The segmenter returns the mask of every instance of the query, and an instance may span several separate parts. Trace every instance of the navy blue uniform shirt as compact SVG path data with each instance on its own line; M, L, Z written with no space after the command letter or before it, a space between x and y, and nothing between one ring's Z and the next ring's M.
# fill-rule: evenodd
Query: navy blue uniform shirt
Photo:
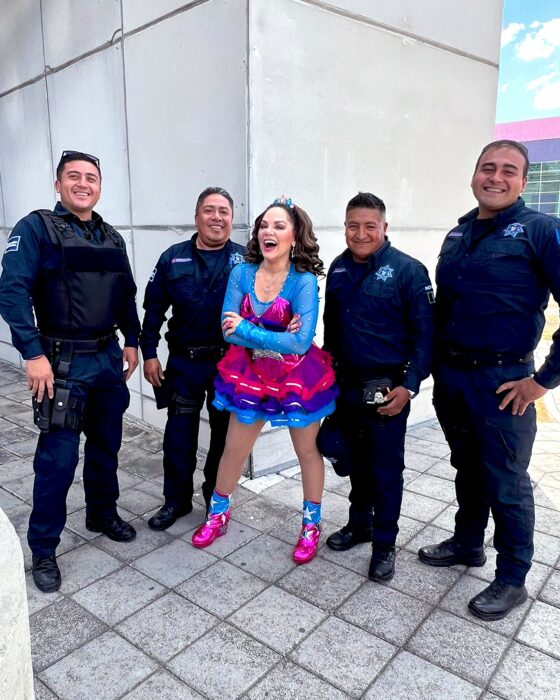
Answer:
M40 356L43 352L38 331L33 313L33 301L34 295L41 292L36 287L40 270L57 269L61 264L61 247L53 244L42 220L38 214L31 213L19 221L10 234L2 261L3 270L0 280L0 313L10 327L13 345L21 354L24 359ZM129 265L129 290L122 317L117 323L124 336L126 347L137 347L140 327L135 300L136 288ZM102 218L93 211L91 221L83 222L67 210L58 202L53 213L65 218L79 236L84 237L87 232L91 237L92 242L102 242L104 234L101 228Z
M447 235L442 247L436 272L437 291L436 304L436 347L484 352L524 355L534 350L540 340L545 321L544 314L551 293L560 303L560 220L526 207L520 197L516 203L491 219L477 220L478 208L459 219L459 224ZM542 387L553 388L560 384L560 329L554 333L551 351L544 364L535 375L535 379Z
M144 360L156 358L161 328L170 306L172 313L165 338L172 348L174 340L191 347L225 345L222 334L222 307L230 271L235 264L242 261L247 249L229 240L221 250L214 252L197 250L196 241L197 233L189 240L172 246L161 255L146 287L144 302L145 313L140 340L140 345Z
M368 258L367 262L362 265L354 263L349 248L332 262L327 276L324 321L324 345L339 366L364 370L409 365L402 385L414 392L418 392L421 381L429 375L431 369L433 342L433 291L426 268L418 261L395 248L386 240L382 247Z

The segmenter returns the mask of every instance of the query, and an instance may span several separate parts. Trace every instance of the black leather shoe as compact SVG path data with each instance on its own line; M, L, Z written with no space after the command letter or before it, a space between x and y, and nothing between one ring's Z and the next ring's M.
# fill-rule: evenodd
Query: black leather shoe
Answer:
M159 531L165 530L174 524L178 518L182 517L192 512L192 506L185 508L180 508L169 505L163 505L148 521L148 525L152 530Z
M99 521L86 516L86 527L89 531L96 532L101 532L106 535L109 539L120 542L129 542L135 539L136 535L136 531L132 526L117 515L102 521Z
M501 619L507 616L510 611L515 607L522 604L528 597L527 591L524 585L519 586L503 583L495 579L490 585L470 600L468 607L469 611L474 615L484 620L492 621Z
M372 541L372 532L369 528L368 530L358 529L349 523L339 530L333 533L327 538L326 543L329 548L338 551L345 551L360 543Z
M453 537L438 544L425 546L418 550L418 557L425 563L431 566L438 567L446 567L458 564L462 564L471 567L479 567L484 565L486 561L486 556L482 548L471 550L466 550L457 545Z
M60 588L61 582L61 574L54 555L45 557L33 556L32 561L32 574L34 582L37 588L43 592L55 592Z
M394 577L396 552L395 547L380 549L373 548L368 575L369 579L378 582L389 581Z

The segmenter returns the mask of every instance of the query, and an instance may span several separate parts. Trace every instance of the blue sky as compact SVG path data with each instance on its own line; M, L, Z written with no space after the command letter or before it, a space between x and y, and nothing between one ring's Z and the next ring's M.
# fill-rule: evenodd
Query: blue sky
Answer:
M504 11L497 106L496 123L560 116L560 2L556 0L504 0Z

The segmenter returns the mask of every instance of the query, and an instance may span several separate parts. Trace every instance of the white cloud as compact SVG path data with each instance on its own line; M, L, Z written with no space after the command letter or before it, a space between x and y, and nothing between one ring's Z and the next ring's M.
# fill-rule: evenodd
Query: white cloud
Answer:
M536 110L541 111L554 110L552 109L560 110L560 81L559 81L545 85L539 90L536 93L533 100L533 105Z
M502 93L506 93L510 86L508 86L510 85L506 83L500 86L500 92Z
M502 48L512 42L516 38L520 31L524 29L525 25L521 23L510 23L506 28L502 30L501 39L501 46Z
M540 27L542 23L538 21L534 21L528 26L533 29Z
M542 76L536 78L527 83L523 88L527 91L533 91L540 87L544 86L545 84L549 83L558 75L559 71L556 70L552 72Z
M544 23L542 23L539 30L528 34L516 47L516 51L518 58L528 62L540 58L547 58L552 55L560 44L560 18L556 18Z

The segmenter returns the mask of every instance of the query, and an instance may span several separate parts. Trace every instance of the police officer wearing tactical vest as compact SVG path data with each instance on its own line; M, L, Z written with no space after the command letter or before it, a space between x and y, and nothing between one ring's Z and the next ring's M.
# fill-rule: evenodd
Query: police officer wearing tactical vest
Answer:
M173 245L161 255L146 288L144 304L145 313L140 341L144 362L144 376L154 388L159 408L167 407L168 413L163 442L164 504L148 521L149 527L155 530L166 530L179 518L192 511L193 477L196 468L200 414L205 402L208 410L210 430L210 443L204 469L205 480L201 488L207 507L214 488L220 458L224 447L229 418L228 412L219 411L212 406L216 365L226 350L222 332L222 307L230 271L234 265L243 260L246 249L230 240L233 216L233 200L227 191L219 187L208 187L199 195L195 209L195 223L197 231L190 240ZM170 307L171 311L166 338L170 350L165 373L157 356L160 331Z
M27 384L33 396L35 422L41 430L34 460L33 506L29 523L28 540L32 555L32 574L36 586L43 592L56 591L61 585L61 577L55 554L66 519L66 499L78 463L80 432L85 434L83 477L86 506L86 526L88 530L103 533L113 540L127 542L135 538L135 530L118 516L116 504L119 494L117 475L117 456L121 443L122 417L130 402L126 382L138 364L137 340L140 328L135 303L135 287L122 237L93 210L100 196L101 176L99 161L95 156L75 151L64 151L58 165L55 186L61 197L54 210L35 210L16 224L7 242L0 281L0 312L10 327L13 343L26 362ZM121 351L116 336L117 327L124 334L125 346Z
M446 541L419 549L420 559L430 566L481 566L487 561L484 551L485 531L491 511L495 523L494 546L497 552L495 580L470 600L468 607L472 614L485 620L499 620L527 599L525 584L533 553L534 503L528 468L536 431L535 401L560 383L560 330L554 334L551 351L536 373L532 354L540 339L545 322L544 313L551 293L560 302L560 220L526 207L520 195L525 188L529 163L526 148L519 142L504 140L487 144L477 162L470 186L479 206L461 218L444 241L437 268L436 331L436 362L434 370L434 405L451 450L451 462L456 470L455 484L458 504L454 535Z
M347 443L351 482L349 520L343 528L329 536L326 545L335 550L347 550L361 542L373 542L368 577L375 581L387 581L393 577L395 565L395 544L403 492L404 444L410 401L419 390L420 382L430 374L433 337L433 292L426 268L418 261L393 247L386 235L385 202L370 193L360 193L348 201L345 224L346 250L333 261L327 276L324 319L324 347L333 355L340 393L335 414Z

